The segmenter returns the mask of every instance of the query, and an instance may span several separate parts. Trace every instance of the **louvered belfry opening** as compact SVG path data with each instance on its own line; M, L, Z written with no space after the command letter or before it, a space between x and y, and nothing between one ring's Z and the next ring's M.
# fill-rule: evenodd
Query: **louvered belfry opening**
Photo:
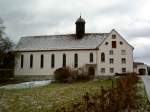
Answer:
M85 32L85 20L81 18L81 15L77 20L75 24L76 24L76 38L79 39L80 39L84 36Z

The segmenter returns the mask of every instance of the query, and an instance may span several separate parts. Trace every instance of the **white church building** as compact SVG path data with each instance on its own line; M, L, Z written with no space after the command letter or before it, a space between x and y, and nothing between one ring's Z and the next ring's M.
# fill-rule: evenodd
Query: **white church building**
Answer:
M26 77L30 76L35 77L49 77L54 75L54 71L59 68L68 66L73 69L78 69L82 68L89 73L95 75L95 76L100 75L104 76L113 75L117 73L120 73L133 72L133 47L116 31L114 29L108 33L85 33L85 20L81 18L81 15L77 20L75 24L76 24L76 34L56 35L36 36L22 37L18 43L15 50L17 55L16 56L15 76L18 77Z

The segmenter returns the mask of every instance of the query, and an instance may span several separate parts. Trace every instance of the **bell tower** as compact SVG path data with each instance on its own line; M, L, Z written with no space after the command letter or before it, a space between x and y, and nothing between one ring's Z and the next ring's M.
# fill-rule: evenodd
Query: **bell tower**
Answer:
M77 39L80 39L84 36L85 32L85 20L81 18L81 15L77 20L75 24L76 24L76 35Z

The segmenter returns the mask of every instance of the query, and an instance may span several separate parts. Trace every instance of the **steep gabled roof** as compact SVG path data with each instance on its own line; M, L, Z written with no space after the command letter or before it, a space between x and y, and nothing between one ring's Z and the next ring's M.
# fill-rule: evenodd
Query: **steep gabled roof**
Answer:
M144 65L144 63L142 62L133 62L134 69L135 67L136 69L138 65Z
M112 29L110 33L108 33L107 37L103 40L104 41L100 43L97 47L98 48L108 37L109 39L109 35L113 34L111 33L113 32L117 33L119 36L119 37L123 39L126 44L128 44L128 46L129 46L133 49L135 48L129 44L118 32L114 29Z
M15 51L34 51L55 50L70 50L91 49L96 49L96 48L99 44L103 42L103 40L110 34L108 33L86 33L82 39L76 39L76 35L74 34L62 35L58 35L42 36L38 36L22 37L19 42L17 46L16 47Z

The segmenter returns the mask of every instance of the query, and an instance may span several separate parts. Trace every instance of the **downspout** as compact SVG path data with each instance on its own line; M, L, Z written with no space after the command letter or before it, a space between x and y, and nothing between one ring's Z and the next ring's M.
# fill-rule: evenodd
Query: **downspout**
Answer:
M96 48L96 74L98 77L98 50L100 49Z

